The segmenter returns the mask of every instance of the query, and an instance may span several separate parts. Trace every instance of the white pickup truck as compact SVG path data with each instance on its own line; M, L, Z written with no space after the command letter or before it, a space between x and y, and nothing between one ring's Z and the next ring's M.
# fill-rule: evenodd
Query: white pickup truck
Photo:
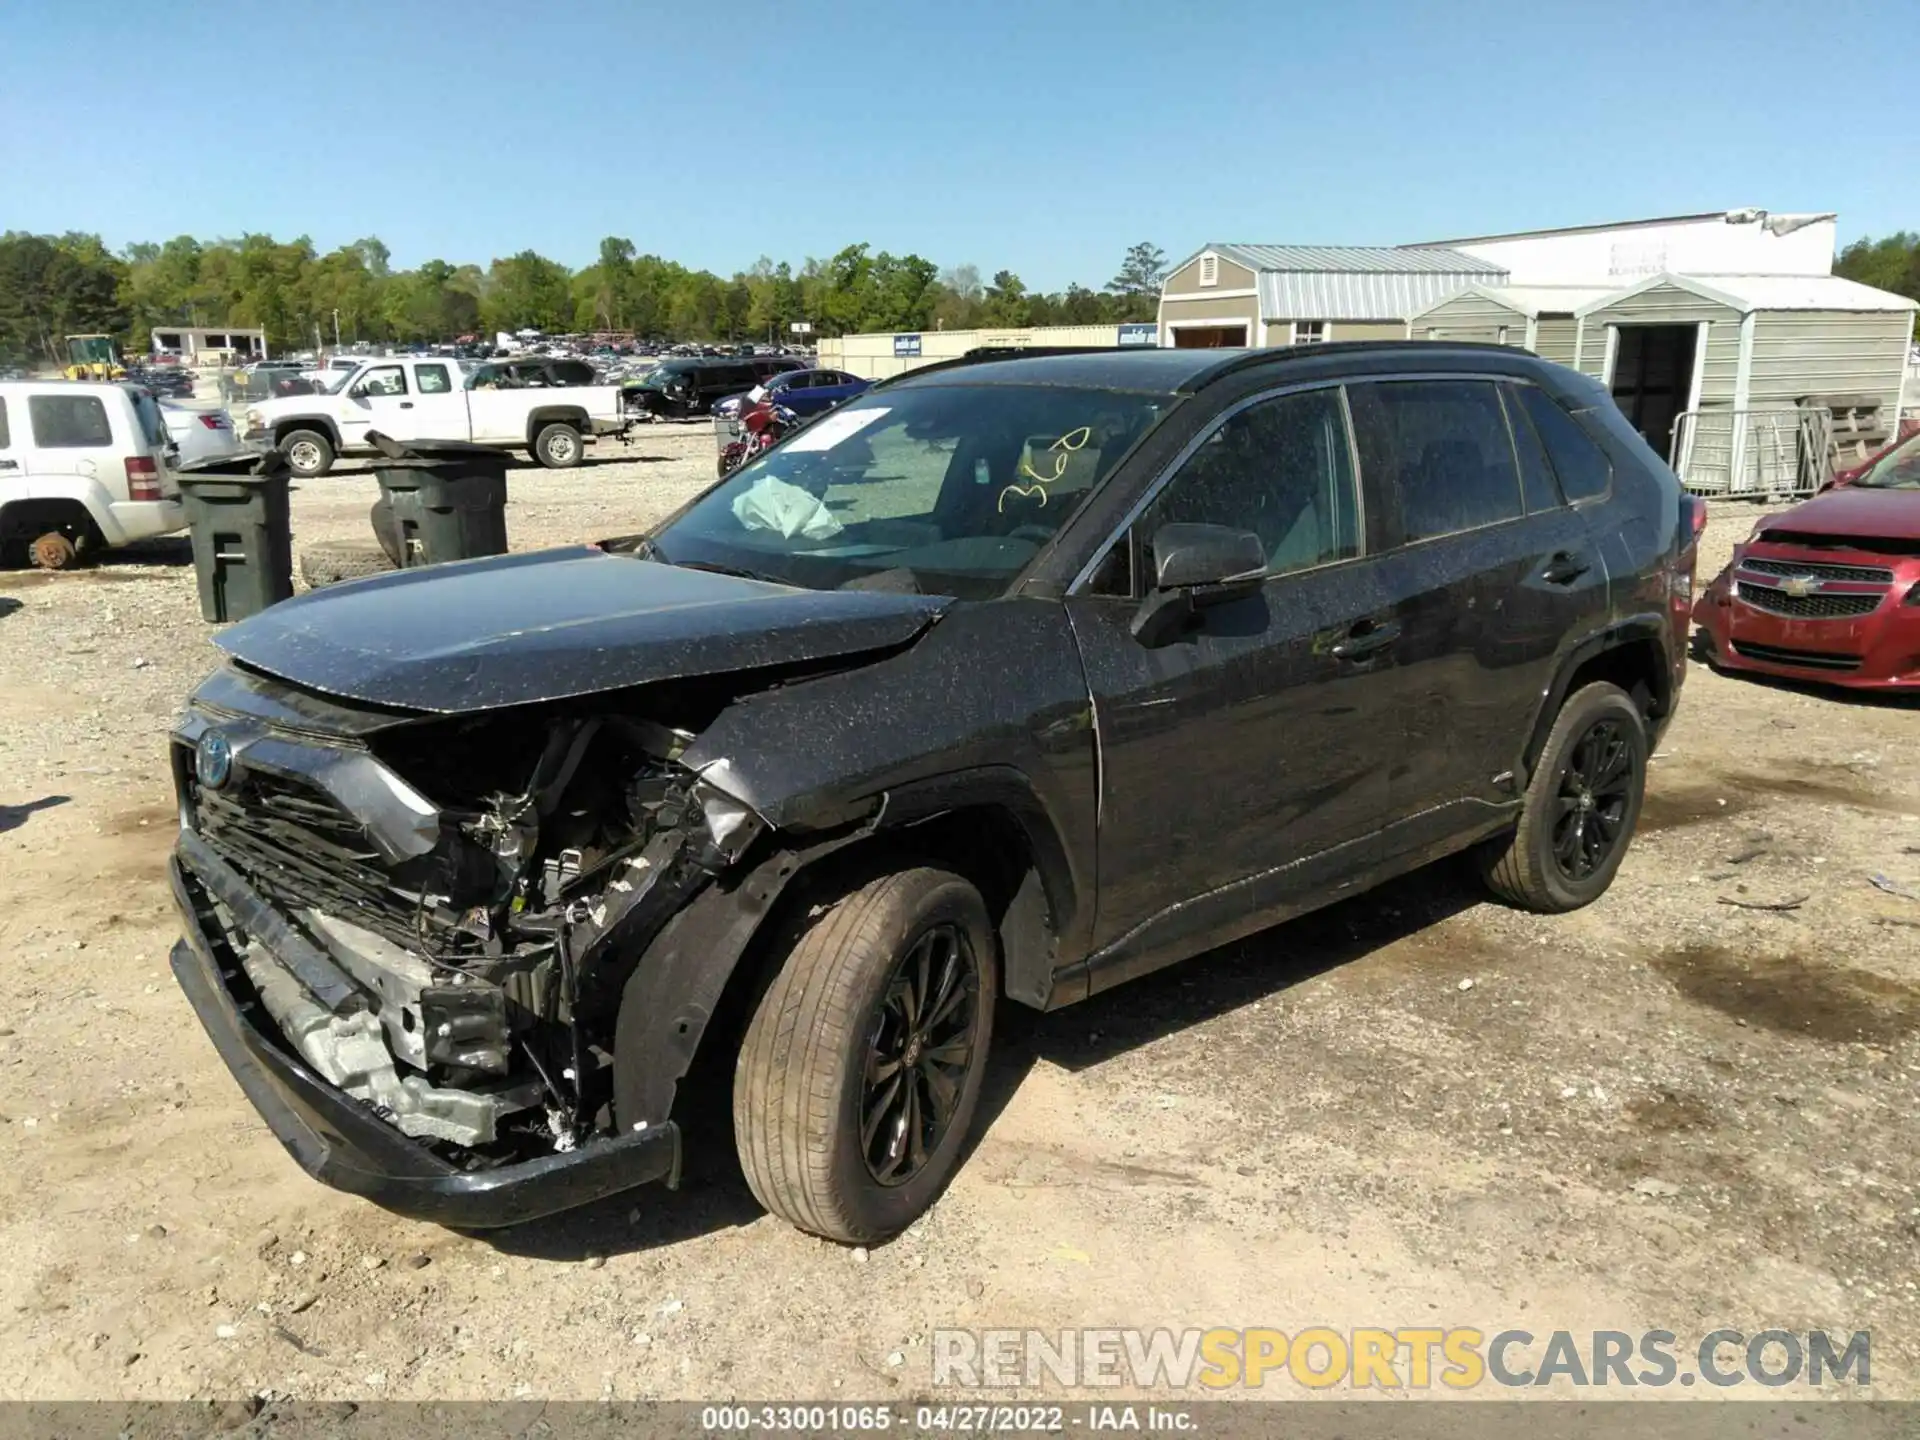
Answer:
M585 443L598 436L623 433L627 427L620 391L616 386L514 387L492 384L494 371L475 371L446 356L369 358L326 393L282 397L253 404L243 411L240 428L247 443L258 448L277 446L285 453L293 473L302 479L326 474L340 454L375 453L365 438L371 429L398 440L445 439L530 451L535 459L549 468L567 468L580 463Z

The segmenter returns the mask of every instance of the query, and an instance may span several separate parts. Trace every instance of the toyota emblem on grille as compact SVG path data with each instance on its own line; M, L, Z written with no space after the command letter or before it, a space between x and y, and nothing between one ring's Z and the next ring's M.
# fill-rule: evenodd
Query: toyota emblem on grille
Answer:
M1803 574L1784 577L1781 581L1779 587L1785 594L1794 598L1805 598L1821 590L1821 582L1816 576Z
M218 790L226 784L231 776L233 755L231 744L223 733L211 729L200 737L195 750L195 774L200 784L209 789Z

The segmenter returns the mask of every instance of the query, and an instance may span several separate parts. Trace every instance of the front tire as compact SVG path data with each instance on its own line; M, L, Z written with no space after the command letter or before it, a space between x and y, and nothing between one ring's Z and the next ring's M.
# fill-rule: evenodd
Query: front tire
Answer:
M994 932L977 888L956 873L917 867L882 877L846 894L813 921L795 944L755 1012L736 1062L732 1102L736 1143L747 1182L762 1206L804 1231L842 1242L871 1242L897 1235L933 1205L959 1165L979 1098L991 1036L998 972Z
M580 430L570 423L556 422L545 426L537 433L533 446L533 454L540 464L548 468L563 469L576 467L582 459L583 444Z
M293 476L300 479L314 479L325 475L332 469L336 456L332 443L324 433L308 429L290 431L279 441L279 447L285 455Z
M1580 908L1599 898L1609 887L1631 841L1643 802L1649 745L1645 717L1631 698L1617 686L1602 682L1587 685L1566 700L1554 724L1527 789L1519 823L1508 837L1490 842L1482 854L1482 874L1496 895L1516 906L1541 913L1560 913Z

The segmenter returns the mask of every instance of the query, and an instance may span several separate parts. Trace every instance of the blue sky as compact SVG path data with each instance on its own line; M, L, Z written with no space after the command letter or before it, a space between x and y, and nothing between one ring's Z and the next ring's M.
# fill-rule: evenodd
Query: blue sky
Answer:
M724 274L764 254L796 261L853 243L1015 271L1036 289L1108 280L1128 243L1150 238L1175 258L1209 241L1383 243L1744 206L1839 211L1842 240L1920 226L1920 143L1910 43L1920 4L1695 0L1535 3L1051 0L780 0L250 0L246 3L0 0L0 228L99 231L112 246L175 235L308 234L323 250L371 233L387 241L396 262L488 260L529 246L575 266L590 261L603 234ZM1839 80L1827 54L1854 67Z

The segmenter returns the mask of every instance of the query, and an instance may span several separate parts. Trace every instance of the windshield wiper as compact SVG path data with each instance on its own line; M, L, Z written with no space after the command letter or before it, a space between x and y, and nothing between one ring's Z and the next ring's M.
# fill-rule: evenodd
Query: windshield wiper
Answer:
M792 583L777 576L740 567L711 562L695 561L675 562L667 561L656 549L653 558L682 568L743 578L790 587Z

